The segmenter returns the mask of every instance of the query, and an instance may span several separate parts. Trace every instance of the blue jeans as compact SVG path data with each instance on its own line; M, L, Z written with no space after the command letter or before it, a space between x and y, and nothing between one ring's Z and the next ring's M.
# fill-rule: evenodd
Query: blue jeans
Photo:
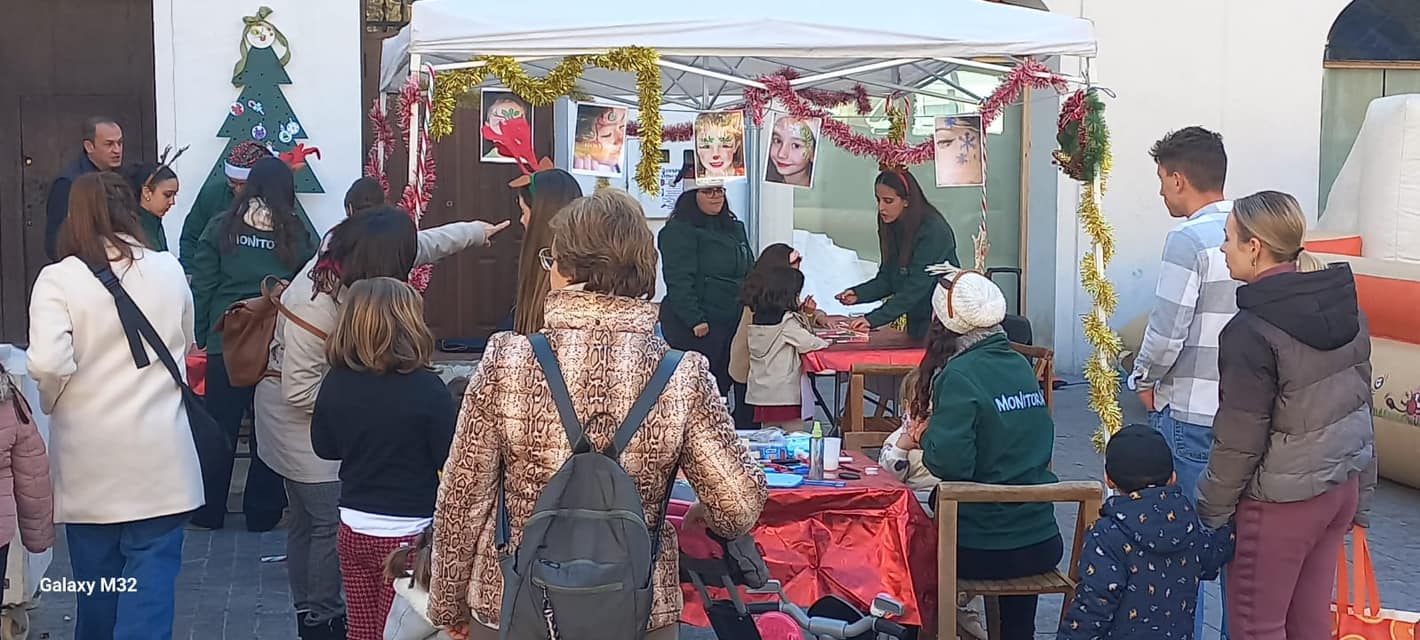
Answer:
M171 640L174 622L176 580L182 565L183 528L188 519L188 513L117 524L67 524L65 528L74 578L82 584L93 584L93 593L80 593L77 602L75 640Z
M1179 421L1172 416L1169 407L1165 406L1160 411L1150 414L1151 425L1163 435L1171 450L1178 484L1186 496L1191 497L1196 503L1200 479L1207 466L1213 442L1213 432L1211 427ZM1197 598L1194 635L1195 640L1202 640L1206 620L1204 583L1200 583ZM1228 640L1228 629L1225 608L1222 618L1222 639ZM1220 578L1218 584L1222 587L1226 582Z

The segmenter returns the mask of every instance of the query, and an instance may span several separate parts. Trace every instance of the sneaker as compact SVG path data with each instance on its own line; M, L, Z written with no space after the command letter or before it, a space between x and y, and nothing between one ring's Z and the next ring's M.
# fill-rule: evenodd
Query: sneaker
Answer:
M961 607L958 611L957 619L958 637L964 640L989 640L987 630L981 618L981 614L973 608Z
M967 594L959 593L957 600L958 609L957 618L957 636L963 640L989 640L988 632L982 620L981 614L974 608L970 606L976 599L967 597Z

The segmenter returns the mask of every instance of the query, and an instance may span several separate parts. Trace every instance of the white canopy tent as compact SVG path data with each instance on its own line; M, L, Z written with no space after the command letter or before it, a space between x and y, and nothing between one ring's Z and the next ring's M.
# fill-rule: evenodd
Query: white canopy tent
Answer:
M531 74L550 69L565 55L601 53L631 45L653 48L661 55L666 102L696 109L722 108L738 101L740 87L758 85L753 79L789 67L802 73L795 87L844 88L854 83L894 91L915 91L960 65L974 66L970 58L1068 55L1090 57L1097 51L1093 25L1085 19L979 0L949 0L900 6L837 5L833 0L725 0L711 5L630 0L598 10L573 0L538 0L534 3L487 3L464 0L423 0L414 4L411 24L384 44L381 81L386 91L398 91L414 59L440 70L471 66L475 56L510 56L522 61ZM634 76L590 68L580 84L585 93L611 98L635 95ZM703 18L712 11L720 18Z
M469 0L421 0L412 5L412 22L383 45L381 79L385 92L398 92L411 70L432 67L435 72L479 66L478 56L507 56L518 60L531 76L542 76L568 55L597 54L632 45L655 49L662 69L663 107L702 111L742 105L744 87L762 87L757 78L788 68L799 74L792 87L848 90L856 84L887 93L913 93L973 104L985 99L954 82L948 74L962 66L1004 74L1019 57L1093 56L1097 50L1093 24L1085 19L981 0L943 0L899 6L851 5L839 0L722 0L712 5L636 0L595 8L576 0L538 0L521 3L488 3ZM637 107L635 75L589 67L577 83L579 92ZM749 217L752 230L758 218L759 181L750 179ZM747 154L748 175L759 175L762 159L759 152ZM934 92L926 86L941 81L956 90L951 94ZM418 151L418 127L410 127L409 148ZM750 127L747 148L757 149L757 127ZM411 179L415 179L415 163L410 163Z

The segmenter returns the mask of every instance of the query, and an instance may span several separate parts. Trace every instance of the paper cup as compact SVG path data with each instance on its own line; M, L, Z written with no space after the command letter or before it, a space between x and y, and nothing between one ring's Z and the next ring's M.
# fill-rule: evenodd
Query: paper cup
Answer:
M825 471L833 471L839 469L842 439L839 437L825 437L823 445L824 447L824 467Z

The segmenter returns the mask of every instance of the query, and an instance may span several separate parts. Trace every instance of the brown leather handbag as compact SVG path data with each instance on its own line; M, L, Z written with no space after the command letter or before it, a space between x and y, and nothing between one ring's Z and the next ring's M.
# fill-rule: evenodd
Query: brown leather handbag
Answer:
M261 296L237 302L226 310L216 326L223 339L223 359L230 383L234 388L251 387L267 376L279 376L279 372L269 370L270 346L274 337L278 313L306 331L324 340L328 335L290 311L281 303L280 298L289 283L270 275L261 282Z

